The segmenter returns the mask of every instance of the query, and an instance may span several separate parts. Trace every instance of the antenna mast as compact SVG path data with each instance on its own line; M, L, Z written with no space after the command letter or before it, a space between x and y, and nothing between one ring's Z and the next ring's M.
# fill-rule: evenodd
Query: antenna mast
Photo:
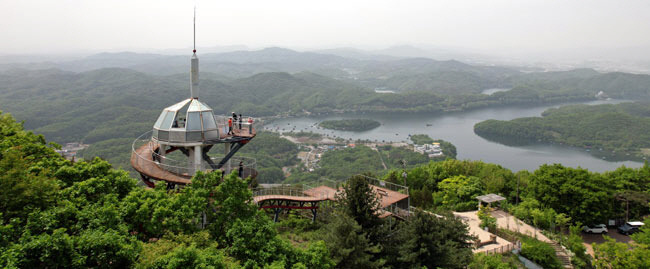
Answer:
M194 6L194 10L193 25L193 51L195 54L196 50L196 6Z
M194 99L198 99L199 85L199 67L198 58L196 54L196 5L194 8L193 29L193 33L194 37L193 42L193 54L191 58L190 86L191 98Z

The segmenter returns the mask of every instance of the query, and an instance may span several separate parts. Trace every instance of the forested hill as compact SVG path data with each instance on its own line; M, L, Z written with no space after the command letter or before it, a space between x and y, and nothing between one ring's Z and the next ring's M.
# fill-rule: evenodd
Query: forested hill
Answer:
M400 75L416 72L421 73L444 71L463 71L479 73L500 73L505 72L510 73L517 72L508 68L485 66L474 66L454 61L437 61L432 59L420 58L405 59L380 56L370 57L363 60L324 53L310 52L300 52L284 48L273 47L252 51L237 51L218 53L199 53L202 71L221 74L233 78L241 78L264 72L289 72L293 73L304 71L319 72L343 75L347 75L348 71L340 70L346 68L353 73L366 73L360 78L375 77L380 74L386 74L390 75L397 70L401 70ZM12 63L0 64L0 70L7 70L15 68L38 69L55 68L68 71L81 72L105 68L128 68L147 73L159 75L167 75L187 72L189 68L189 50L187 55L166 55L128 52L110 53L101 53L70 61L19 63Z
M424 92L440 95L455 95L480 94L482 90L490 88L515 88L525 86L557 92L567 91L594 94L601 90L614 98L649 98L650 76L621 73L611 73L603 74L590 69L580 69L567 71L528 73L521 72L512 67L486 66L472 65L453 60L442 61L426 58L406 58L388 57L381 55L367 55L361 58L351 56L347 57L321 52L302 52L276 47L252 51L240 51L200 54L201 69L209 78L224 81L247 78L260 73L284 72L293 74L303 72L313 73L371 89L377 88L401 92ZM170 55L122 52L118 53L102 53L75 60L67 61L23 63L8 63L0 64L0 72L19 68L32 70L55 69L76 72L85 72L107 68L126 68L153 75L163 75L185 74L189 68L189 55Z
M601 90L611 97L640 100L650 100L650 76L619 73L602 74L588 69L560 72L522 73L510 68L475 66L456 61L439 61L423 58L396 58L372 57L363 60L318 53L299 52L278 48L260 50L201 55L201 83L200 98L212 107L217 114L235 112L253 116L292 115L304 113L359 112L429 112L438 113L508 105L535 105L590 100ZM70 62L18 64L28 69L15 69L17 65L5 64L0 69L0 105L0 109L24 121L26 128L44 134L50 139L59 143L78 141L91 144L84 157L101 156L116 164L124 164L129 156L115 157L130 152L129 146L135 137L149 130L162 109L189 96L188 57L129 53L105 53ZM481 90L490 87L505 87L511 90L490 95L480 94ZM397 93L376 93L373 88L386 88ZM91 71L76 72L66 71L60 68ZM39 69L48 66L57 68Z
M455 111L492 106L518 104L539 104L593 99L597 90L605 89L610 96L628 98L650 96L650 80L648 76L617 73L601 74L582 70L578 72L559 72L551 74L529 74L526 80L511 78L508 83L520 83L511 90L488 95L470 93L446 95L429 91L412 91L394 94L379 94L351 80L336 79L308 72L291 74L282 72L262 73L239 79L223 79L220 74L202 73L200 97L214 108L217 115L235 111L248 115L259 116L313 112L355 111L432 112ZM26 121L25 127L46 135L52 140L60 143L78 141L93 144L103 142L107 151L113 146L128 144L129 140L150 129L161 109L188 97L189 76L185 74L158 76L122 68L108 68L79 73L51 69L39 70L13 69L0 73L0 107L3 111L11 113L18 119ZM570 83L580 86L584 88L571 88ZM428 62L425 58L414 62ZM451 63L462 68L463 64Z
M12 113L17 119L26 120L26 127L43 133L55 141L62 142L85 139L92 143L110 136L107 132L138 132L149 128L163 108L189 97L188 76L154 76L127 69L112 68L79 73L66 72L54 69L33 71L23 70L14 70L0 75L0 106L4 111ZM349 100L353 102L350 97L373 94L357 86L312 74L303 73L292 75L285 73L262 73L254 76L225 83L209 79L201 80L200 97L214 108L216 114L224 114L231 111L235 111L250 115L274 115L281 112L304 109L332 109L332 104L346 105L339 100ZM91 133L98 128L106 129L96 134ZM100 133L106 137L95 138Z
M636 157L650 156L650 103L622 103L615 105L574 105L551 109L544 112L541 117L520 118L509 121L488 120L479 123L474 126L475 133L486 138L507 143L530 143L534 141L541 141L566 144L595 151L605 150L632 154Z

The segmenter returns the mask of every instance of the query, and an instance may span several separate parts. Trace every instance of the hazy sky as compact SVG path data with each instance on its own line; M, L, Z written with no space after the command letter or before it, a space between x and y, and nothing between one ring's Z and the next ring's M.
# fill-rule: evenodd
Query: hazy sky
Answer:
M535 50L592 47L650 47L650 0L587 0L513 0L509 1L473 0L422 1L406 0L385 1L379 0L366 1L338 0L316 1L312 0L212 1L110 0L0 0L0 53L41 53L87 51L182 48L192 46L192 8L197 5L197 42L200 47L219 46L240 44L252 47L279 46L297 48L328 48L344 46L371 47L377 48L405 44L461 47L491 50L505 50L513 48Z

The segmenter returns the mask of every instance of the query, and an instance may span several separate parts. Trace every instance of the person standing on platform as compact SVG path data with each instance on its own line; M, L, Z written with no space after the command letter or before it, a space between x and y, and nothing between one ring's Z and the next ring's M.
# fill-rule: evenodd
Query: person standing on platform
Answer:
M243 119L242 114L239 114L239 128L241 131L242 127L242 123Z
M229 126L228 133L230 135L234 134L233 133L232 127L233 125L233 118L229 118L228 123L228 128Z
M234 112L232 112L232 117L235 122L237 121L237 114Z
M252 117L250 117L248 118L249 128L249 134L252 134L252 127L253 121Z

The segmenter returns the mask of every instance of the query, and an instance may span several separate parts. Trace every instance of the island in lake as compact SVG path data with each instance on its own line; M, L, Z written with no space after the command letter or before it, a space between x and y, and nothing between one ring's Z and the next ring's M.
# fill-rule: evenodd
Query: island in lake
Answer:
M356 132L365 131L371 130L381 125L381 123L375 120L369 119L343 119L341 120L327 120L320 123L319 124L320 127L328 129L346 131L352 131Z
M568 145L582 148L593 153L600 152L608 152L615 153L619 158L630 159L647 158L650 154L650 103L622 103L614 105L609 104L592 106L586 105L573 105L550 109L543 112L542 117L532 117L520 118L508 121L490 120L477 123L474 127L474 132L482 137L509 145L523 145L538 142L548 142Z

